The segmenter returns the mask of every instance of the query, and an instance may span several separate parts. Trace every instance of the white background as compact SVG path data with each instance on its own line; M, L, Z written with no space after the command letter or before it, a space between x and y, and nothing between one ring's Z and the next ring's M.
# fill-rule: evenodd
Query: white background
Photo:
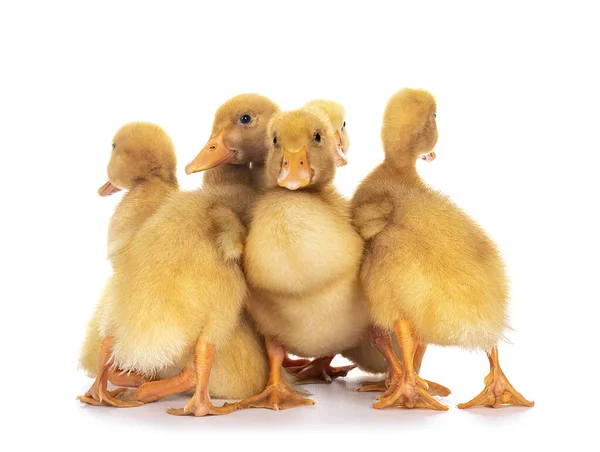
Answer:
M204 449L230 446L273 449L434 448L491 449L578 445L590 440L597 386L598 222L598 21L591 2L476 2L418 3L348 2L264 2L249 0L237 3L5 2L0 6L0 152L2 193L0 314L2 347L0 404L4 405L0 444L25 449L35 446L109 450ZM487 229L504 253L512 282L512 343L500 346L502 366L517 389L537 403L533 409L502 408L440 413L412 410L372 410L373 395L351 392L360 375L326 386L311 386L317 406L280 412L253 410L216 418L174 418L163 413L168 406L184 406L184 396L130 410L87 407L74 400L91 382L77 370L77 357L86 323L111 269L105 257L107 223L119 196L101 200L95 190L105 182L112 135L127 120L149 120L161 124L174 139L179 158L179 177L184 188L198 188L201 176L184 176L183 167L207 141L215 109L229 97L242 92L261 92L290 110L317 96L344 103L351 140L350 163L338 172L336 184L349 197L358 182L383 158L378 133L386 100L401 87L425 87L438 98L438 160L417 166L425 181L448 194ZM454 390L446 402L453 406L479 393L488 365L485 355L432 347L425 359L422 375Z

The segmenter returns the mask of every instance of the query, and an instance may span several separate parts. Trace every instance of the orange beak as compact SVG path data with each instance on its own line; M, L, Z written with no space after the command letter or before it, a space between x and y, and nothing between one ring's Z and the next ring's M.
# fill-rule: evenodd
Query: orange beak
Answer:
M336 130L335 134L336 146L337 155L336 156L336 166L339 167L344 166L348 163L347 157L343 149L342 143L341 134L339 130Z
M103 186L98 189L98 194L103 197L109 196L121 190L117 187L113 185L110 181L107 181Z
M428 162L435 160L436 156L435 152L432 151L428 153L421 156L422 159Z
M300 150L290 151L284 147L283 152L283 157L278 182L279 186L292 190L296 190L302 187L309 185L311 180L311 173L306 148L303 146Z
M236 153L230 149L225 145L223 140L224 130L222 130L219 134L209 140L205 146L196 157L196 158L185 167L186 174L190 174L202 171L235 161L236 157Z

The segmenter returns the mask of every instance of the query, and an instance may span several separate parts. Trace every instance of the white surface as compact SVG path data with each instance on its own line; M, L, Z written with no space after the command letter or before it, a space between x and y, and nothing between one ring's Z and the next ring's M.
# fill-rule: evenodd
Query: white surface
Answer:
M3 2L0 8L0 109L2 188L0 318L3 421L0 445L98 449L204 449L237 442L249 448L394 448L521 449L520 445L578 445L591 438L597 373L598 237L598 121L597 16L589 3L503 2L491 7L480 3L403 3L295 2L268 3L253 1L204 5L71 2ZM499 357L508 376L519 391L537 402L532 410L515 409L433 412L400 410L378 411L369 408L374 395L349 392L350 381L312 388L318 405L279 413L256 409L220 418L174 418L163 413L166 407L184 405L183 397L126 411L83 406L74 400L91 382L75 368L84 328L111 268L105 259L106 224L119 197L100 199L95 190L105 182L111 139L118 126L129 120L150 120L163 125L176 142L182 186L195 189L201 181L198 175L186 177L182 168L207 141L214 110L230 96L253 90L270 96L285 108L293 108L316 96L340 100L347 108L351 142L349 165L339 171L336 181L346 196L382 157L378 133L385 102L397 89L407 86L428 88L437 98L440 139L435 163L419 162L419 171L428 182L450 195L488 230L505 255L512 283L512 345L501 345ZM423 375L454 390L447 402L452 406L479 393L487 368L486 357L457 350L432 349L425 358Z

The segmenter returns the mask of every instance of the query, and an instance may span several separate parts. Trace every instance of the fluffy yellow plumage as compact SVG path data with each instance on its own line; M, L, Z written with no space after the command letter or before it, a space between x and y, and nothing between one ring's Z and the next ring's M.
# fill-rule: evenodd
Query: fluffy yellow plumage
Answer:
M167 380L149 383L134 391L118 391L103 398L116 406L152 401L172 393L190 389L196 384L196 393L184 410L178 410L172 414L220 414L231 412L235 407L213 407L208 399L208 386L213 395L229 398L247 396L265 383L267 370L264 348L259 337L242 314L247 291L240 263L245 233L243 221L256 190L251 164L263 162L267 120L278 108L269 99L257 95L241 95L223 105L215 116L215 127L220 129L221 151L233 156L229 165L220 160L212 162L214 145L206 146L201 159L206 169L223 164L207 173L203 191L173 193L150 219L145 222L114 258L114 273L105 290L100 325L101 336L110 339L110 359L113 365L125 371L134 371L150 377L179 368L184 369L180 374ZM239 115L252 113L254 121L252 126L238 122ZM93 389L87 399L103 399ZM207 368L210 373L211 363L213 368L209 386Z
M269 337L272 370L281 364L282 348L300 356L321 357L337 353L358 343L366 330L368 320L362 299L358 275L364 243L351 225L347 201L338 194L332 183L335 172L335 132L328 119L305 110L275 114L269 127L271 146L266 163L265 192L256 203L244 254L244 265L251 290L248 306L260 332ZM247 406L286 407L312 404L305 400L288 400L280 383L275 383L272 372L271 384L261 395L243 404Z
M492 356L507 327L508 285L502 260L495 245L475 222L445 196L425 185L416 172L416 159L432 160L435 156L432 150L437 141L436 106L433 96L424 90L406 90L399 92L390 99L385 112L381 135L386 159L360 185L352 201L354 224L367 243L361 276L373 325L387 331L396 330L402 349L407 370L397 388L375 406L382 407L398 404L443 409L443 405L428 396L412 367L414 349L417 344L433 344L485 350ZM506 401L515 402L521 396L513 395ZM492 402L498 405L499 397Z

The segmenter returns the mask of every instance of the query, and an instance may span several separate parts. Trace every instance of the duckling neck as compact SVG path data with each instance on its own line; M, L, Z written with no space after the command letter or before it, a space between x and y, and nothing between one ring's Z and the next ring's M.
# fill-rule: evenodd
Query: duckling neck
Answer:
M265 185L265 166L264 162L253 162L250 167L251 176L252 182L253 187L257 189L262 189Z
M202 190L220 204L228 207L236 213L245 225L248 225L250 220L250 210L258 191L253 184L253 175L249 164L240 165L226 164L226 165L208 170L204 175Z
M226 164L209 170L204 173L203 182L203 186L206 190L214 187L232 184L239 184L252 185L252 175L248 164L239 165L233 164Z
M395 179L403 183L404 185L414 187L419 186L423 186L424 184L417 171L416 166L416 161L413 156L412 158L393 162L386 158L384 161L384 166L393 173Z
M152 177L142 181L138 181L135 186L124 194L123 199L135 200L139 199L152 198L156 192L165 192L177 189L180 187L176 178L170 179L164 179L160 177Z

